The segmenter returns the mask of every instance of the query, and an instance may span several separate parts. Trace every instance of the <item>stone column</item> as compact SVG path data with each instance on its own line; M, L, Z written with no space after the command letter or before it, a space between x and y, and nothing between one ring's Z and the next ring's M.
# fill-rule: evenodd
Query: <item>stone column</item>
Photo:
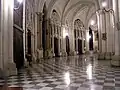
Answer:
M86 30L86 52L89 52L89 30Z
M78 55L78 37L77 30L75 30L76 32L76 52Z
M108 11L104 9L100 11L99 14L98 20L99 18L98 22L99 22L98 30L99 34L99 46L103 45L102 46L102 47L99 48L103 50L99 50L101 51L101 53L113 52L113 45L114 41L113 43L114 35L113 21L114 22L111 18L114 18L110 16L113 16L111 15L111 11L109 9Z
M38 11L36 14L36 24L37 24L36 26L37 30L36 29L37 33L37 49L40 49L40 13Z
M120 39L119 41L120 37L120 27L119 29L120 25L120 15L119 17L120 13L120 9L119 5L120 1L118 0L112 0L114 13L115 25L115 54L116 56L120 55Z
M84 54L84 35L82 30L82 51Z
M23 37L23 41L24 53L24 62L26 62L27 61L25 57L26 51L26 45L25 47L26 43L25 45L26 41L25 43L26 35L25 37L26 31L26 1L24 0L23 3L23 31L24 29Z
M3 58L2 52L3 54L2 49L2 45L3 44L2 41L3 43L2 39L3 41L2 36L3 31L2 30L2 25L3 25L1 21L5 20L2 18L4 14L2 12L3 10L1 9L4 9L0 7L0 14L1 12L0 17L0 69L3 69L3 64L4 66L3 61L2 56ZM0 3L2 7L2 2L3 1L0 1L1 3Z
M97 14L97 18L98 30L98 49L100 54L102 51L102 43L101 40L102 42L102 37L100 24L101 23L100 20L101 19L100 16L99 12L100 14L99 10L96 14Z
M28 27L31 32L31 48L32 58L33 56L32 60L35 61L35 52L34 54L35 48L35 36L36 38L34 31L34 29L31 23L31 26Z
M47 58L51 58L52 56L50 46L50 28L51 20L49 19L48 18L47 23L46 36L46 56Z
M106 20L105 11L103 10L99 10L97 13L98 22L98 26L99 40L99 51L100 53L104 53L107 52L107 42L106 38L107 40L106 26Z
M1 50L2 48L1 52L2 54L0 58L1 58L0 60L2 64L1 69L2 67L5 71L7 75L16 74L16 66L14 62L13 61L13 11L14 1L12 0L10 0L9 3L5 3L9 1L6 0L1 0L1 28L0 35L1 33L0 37L2 37L2 43L0 43L1 45L0 44L1 48L0 46Z
M94 31L92 31L93 37L93 49L95 52L95 35Z
M55 29L54 24L52 24L52 48L53 56L55 56L54 49L54 27Z
M43 14L44 13L38 12L37 15L37 36L38 34L37 39L37 49L38 47L37 51L38 55L37 54L38 59L43 58L43 53L42 40L42 28L43 16L42 18Z
M58 31L57 29L58 33L58 53L60 57L60 30L61 32L60 28L61 29L59 25L57 26L58 28L57 27Z
M102 53L106 53L107 51L107 38L108 40L107 35L108 34L107 31L106 20L107 16L106 18L106 12L102 10L102 14L101 12L102 16L102 17L101 21L102 19L101 23L101 27L102 39ZM104 38L104 36L105 36L105 37Z
M114 13L114 18L115 22L114 20L115 26L114 28L115 32L114 34L115 38L114 36L115 40L114 38L115 44L114 43L115 48L115 54L116 55L112 56L111 64L115 66L120 66L120 39L119 41L120 37L120 7L119 6L120 0L112 0L113 7Z
M66 39L63 35L63 31L65 28L65 26L63 24L61 29L62 33L62 47L61 45L62 49L62 56L67 56L66 49Z
M39 13L38 11L37 16L37 48L40 50L42 50L42 24L43 18L42 17L42 13Z
M113 27L114 23L113 25L114 21L113 18L113 14L111 10L110 9L107 13L106 11L106 25L107 39L107 52L113 53L114 52L113 48L114 50L113 46L114 40L114 25Z
M69 40L70 44L69 42L70 46L70 55L72 56L76 54L75 49L73 48L75 47L74 43L75 45L74 40L75 42L74 37L74 30L72 29L72 25L69 25Z
M39 18L40 22L39 24L40 26L39 30L40 28L39 32L40 30L40 50L43 50L42 45L42 28L43 16L42 18L43 14L44 13L40 13L40 20Z

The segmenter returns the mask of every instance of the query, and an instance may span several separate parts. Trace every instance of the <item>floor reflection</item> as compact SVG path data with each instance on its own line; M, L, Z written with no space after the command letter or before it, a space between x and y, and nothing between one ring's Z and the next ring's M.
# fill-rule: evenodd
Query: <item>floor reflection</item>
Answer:
M117 68L111 67L110 62L109 60L105 61L107 60L98 61L96 58L96 55L82 55L80 56L74 56L66 57L54 58L50 59L40 60L38 64L34 64L32 68L27 68L21 71L20 71L18 75L13 75L8 77L7 81L0 79L0 90L120 90L120 68Z

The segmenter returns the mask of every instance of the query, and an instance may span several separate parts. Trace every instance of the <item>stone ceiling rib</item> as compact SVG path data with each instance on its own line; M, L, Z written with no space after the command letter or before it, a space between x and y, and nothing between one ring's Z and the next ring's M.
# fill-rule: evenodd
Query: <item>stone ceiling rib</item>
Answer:
M48 16L47 16L49 19L51 11L54 5L58 0L51 0L48 6Z
M68 0L64 7L62 14L61 22L64 17L64 15L63 15L65 11L65 9L68 4L70 0Z
M86 21L85 24L87 24L89 19L88 18L89 13L92 7L95 7L95 4L94 6L92 5L90 6L89 7L89 8L87 12L86 13L86 19L85 17Z
M89 2L84 1L80 1L76 3L75 4L68 8L64 14L64 18L68 15L70 11L74 8L79 8L82 3L83 5L82 6L83 8L85 4L89 4L87 5L91 4L91 5L95 3L88 1ZM78 10L79 10L80 9L78 9ZM64 20L65 19L63 19L63 20Z
M88 2L84 1L80 1L78 2L77 2L73 5L69 7L66 11L65 13L64 11L64 17L66 17L68 12L73 8L77 7L78 5L85 4L90 4L94 2L86 1Z
M99 4L98 0L75 0L75 1L76 2L72 3L74 1L71 0L50 0L48 4L46 5L48 5L47 8L48 6L48 11L47 15L49 15L46 17L50 18L52 10L57 8L58 10L59 8L59 15L60 13L62 24L63 22L69 13L73 10L75 10L72 8L76 8L75 13L75 14L72 15L78 14L77 13L78 10L81 11L78 9L77 8L80 8L81 5L84 7L85 4L92 5L94 5L96 11L97 8L99 8ZM86 11L86 15L88 13L89 15L89 11L87 8L88 11ZM87 16L84 17L87 19ZM45 1L47 2L47 0ZM59 4L60 3L62 4Z
M78 13L78 12L83 10L89 7L88 6L87 4L83 6L82 6L75 11L72 17L72 22L76 16Z

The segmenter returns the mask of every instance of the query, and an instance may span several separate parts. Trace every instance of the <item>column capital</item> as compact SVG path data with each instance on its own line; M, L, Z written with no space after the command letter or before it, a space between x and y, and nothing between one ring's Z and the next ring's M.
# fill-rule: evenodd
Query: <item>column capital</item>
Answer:
M43 21L43 17L44 13L40 12L36 12L37 16L38 14L39 20L40 21L42 22Z

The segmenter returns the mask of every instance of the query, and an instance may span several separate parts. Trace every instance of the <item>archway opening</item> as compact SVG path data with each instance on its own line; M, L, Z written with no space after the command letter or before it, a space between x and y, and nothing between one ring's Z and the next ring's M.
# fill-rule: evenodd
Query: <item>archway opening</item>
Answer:
M45 57L46 44L46 15L47 17L46 5L44 3L43 11L43 15L42 28L42 41L43 53L43 57Z
M66 50L68 57L70 54L70 47L69 38L70 37L66 36Z
M54 52L56 57L60 56L59 55L58 48L58 38L54 37Z
M89 26L89 49L90 51L93 50L93 35L92 30Z
M60 24L61 26L60 21L60 17L58 13L54 8L51 14L51 23L52 27L51 32L51 49L53 52L53 56L58 57L60 56L60 48L61 50L60 46L61 48L61 42L60 44L61 39L60 35L61 37L61 31Z
M78 39L78 53L79 55L83 53L82 50L82 40L80 39Z
M84 46L84 43L83 43L85 39L85 33L84 26L83 22L79 19L76 19L74 23L74 31L75 45L75 49L76 53L80 55L83 54L84 50L83 52L84 48L83 50Z
M24 34L23 29L23 3L21 3L21 7L20 5L19 9L14 10L14 14L13 12L14 16L13 18L14 18L13 24L14 22L13 31L13 53L14 61L16 65L16 67L18 70L22 68L24 65L24 54L23 39L23 32ZM18 2L15 0L14 1L14 8L16 6Z

